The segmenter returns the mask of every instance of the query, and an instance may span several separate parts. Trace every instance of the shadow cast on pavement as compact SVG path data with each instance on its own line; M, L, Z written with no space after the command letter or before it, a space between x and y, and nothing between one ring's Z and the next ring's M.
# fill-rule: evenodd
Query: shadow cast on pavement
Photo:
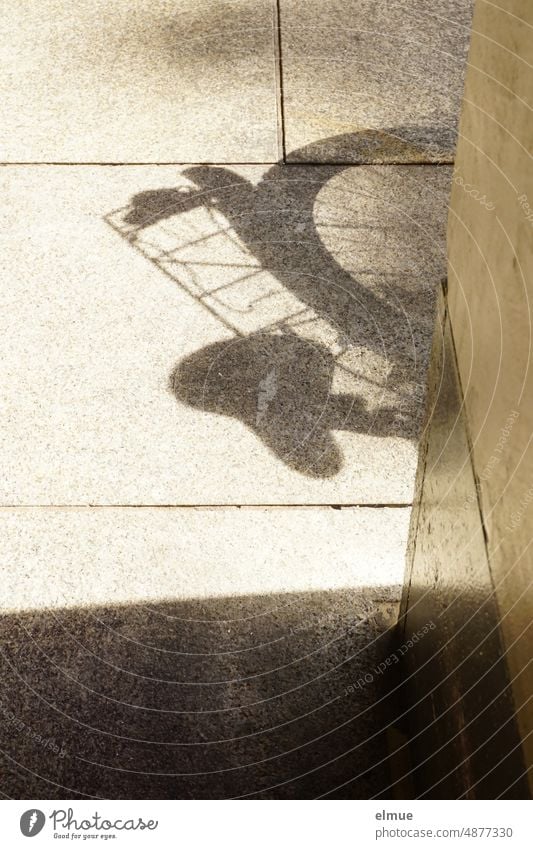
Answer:
M385 791L389 783L385 729L389 721L388 676L376 674L376 666L390 654L396 607L389 587L352 590L227 597L12 613L3 617L0 696L3 791L16 798L225 798L246 795L262 798L311 798L331 791L339 798L367 798ZM367 674L367 681L355 690L353 684Z
M205 275L194 298L220 318L234 338L211 344L177 364L168 383L179 402L235 418L246 424L280 460L301 473L315 478L335 476L343 466L343 455L333 436L334 429L416 441L421 424L427 359L430 346L435 289L445 273L443 246L429 213L443 198L422 198L420 183L412 183L412 167L396 168L398 198L388 199L386 181L379 185L384 198L367 198L363 189L354 206L353 191L338 182L347 165L276 164L255 184L231 168L209 165L190 166L181 170L189 185L141 192L132 198L122 222L131 245L138 246L146 234L201 208L214 216L213 231L184 246L166 231L167 247L154 262L178 282L186 264ZM379 132L370 131L324 139L330 147L362 146L367 151L406 157L411 149L421 156L441 139L442 129L403 127ZM246 253L241 263L230 256L220 260L202 245L222 234ZM335 184L335 206L319 213L325 220L317 222L317 200ZM337 256L344 253L353 260L359 251L363 270L359 275ZM239 305L219 309L222 297L238 291ZM245 320L261 307L265 313L252 330L245 328ZM348 375L347 389L333 387L336 368ZM206 258L189 262L186 253L200 244ZM316 144L298 151L298 160L313 160ZM323 238L330 231L341 246L336 255ZM222 285L204 284L211 267L214 281L218 273L224 274ZM416 267L401 268L402 255L416 256ZM372 385L372 397L354 389L359 381ZM285 293L296 312L283 305L281 293ZM385 181L385 167L372 171ZM382 256L372 246L373 241L382 246ZM391 401L391 393L406 402ZM419 286L426 272L428 285ZM404 230L394 233L397 221ZM428 269L424 273L424 250Z

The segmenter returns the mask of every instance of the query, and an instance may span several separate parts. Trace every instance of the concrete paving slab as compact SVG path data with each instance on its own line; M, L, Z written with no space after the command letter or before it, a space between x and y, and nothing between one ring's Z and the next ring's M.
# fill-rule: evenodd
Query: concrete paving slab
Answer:
M2 65L0 119L0 161L95 162L277 161L278 155L274 3L251 0L205 0L200 4L187 0L142 0L133 4L127 0L78 0L74 6L61 0L44 0L38 4L26 1L5 5L0 23Z
M409 508L154 508L42 508L0 509L0 528L2 532L4 591L0 606L3 613L111 604L115 605L240 596L267 597L275 593L317 592L359 588L386 600L397 598L402 581Z
M443 161L453 159L474 0L401 0L392 3L382 0L280 0L285 142L288 160L306 162L392 162Z
M298 167L9 167L2 172L1 244L3 309L0 314L3 375L0 502L8 504L324 504L406 503L411 500L436 286L445 272L445 225L450 169L439 167L302 168Z
M0 746L3 752L1 791L17 798L105 797L110 798L311 798L326 793L343 798L369 798L388 784L385 731L391 707L386 697L394 674L376 670L393 652L389 627L394 623L402 580L409 509L372 508L228 508L224 509L166 508L1 509L0 515L5 580L1 626Z

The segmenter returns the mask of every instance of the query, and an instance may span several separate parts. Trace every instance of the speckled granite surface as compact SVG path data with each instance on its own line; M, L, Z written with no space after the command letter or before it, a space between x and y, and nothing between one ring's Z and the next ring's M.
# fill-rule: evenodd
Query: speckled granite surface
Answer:
M472 15L473 0L356 0L280 0L281 20L285 133L285 147L290 160L322 162L384 162L449 161L453 159Z
M365 509L89 509L0 510L0 531L7 563L5 604L1 626L2 652L0 699L3 790L16 797L225 798L244 795L259 798L308 798L327 793L346 798L372 796L386 785L385 676L373 672L391 649L386 629L395 621L409 511ZM367 674L367 681L354 691L353 685Z
M76 0L75 5L59 0L44 0L39 3L10 3L3 9L0 25L2 61L0 116L0 161L94 162L276 161L278 150L274 4L268 0L201 0L143 0L133 3L127 0Z
M2 504L325 504L405 503L410 501L416 461L416 439L423 406L425 367L432 330L434 290L445 271L444 238L449 168L317 168L129 167L10 167L3 171L0 241L4 265L5 308L0 316L5 419L0 438L3 469L0 498Z
M16 798L366 798L391 795L386 728L397 713L394 673L380 667L396 650L390 629L397 615L408 519L411 500L436 287L445 273L445 221L451 169L445 166L394 166L394 162L449 160L453 149L470 1L395 3L229 0L139 2L88 0L76 3L10 4L0 23L3 63L0 141L1 180L0 251L2 256L0 486L3 592L0 625L0 794ZM382 167L328 167L329 162L390 163ZM284 153L309 165L275 165Z

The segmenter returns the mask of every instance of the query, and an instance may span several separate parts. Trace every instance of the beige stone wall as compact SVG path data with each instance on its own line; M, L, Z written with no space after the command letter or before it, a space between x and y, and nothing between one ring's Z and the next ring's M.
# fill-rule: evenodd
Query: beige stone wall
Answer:
M525 670L533 654L533 456L533 369L531 365L533 296L533 3L529 0L498 0L499 5L478 0L475 13L449 220L449 311L465 408L494 590L500 613L502 632L527 763L533 763L533 710L531 670Z

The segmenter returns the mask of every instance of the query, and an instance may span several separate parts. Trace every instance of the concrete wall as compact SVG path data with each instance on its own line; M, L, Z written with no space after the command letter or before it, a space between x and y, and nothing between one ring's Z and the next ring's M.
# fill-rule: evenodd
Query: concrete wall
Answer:
M433 779L433 796L497 797L527 795L526 766L533 764L533 691L531 671L526 668L533 654L533 545L533 418L531 356L531 321L533 294L533 6L529 0L501 0L499 6L478 0L475 11L449 218L449 272L438 318L430 380L428 424L421 454L404 600L406 635L411 634L430 617L438 626L409 653L406 666L424 692L417 708L410 692L412 751L415 784ZM427 727L417 739L417 728Z
M533 760L533 737L525 738L533 728L533 700L526 704L531 695L531 669L527 675L524 668L532 656L533 570L532 528L533 524L533 418L531 354L531 325L533 292L533 6L529 0L506 0L503 11L480 1L476 13L456 170L465 173L494 209L486 209L459 185L454 185L449 223L449 293L450 313L467 416L472 438L473 462L479 480L480 500L493 581L501 615L501 628L506 647L519 721L530 764Z

